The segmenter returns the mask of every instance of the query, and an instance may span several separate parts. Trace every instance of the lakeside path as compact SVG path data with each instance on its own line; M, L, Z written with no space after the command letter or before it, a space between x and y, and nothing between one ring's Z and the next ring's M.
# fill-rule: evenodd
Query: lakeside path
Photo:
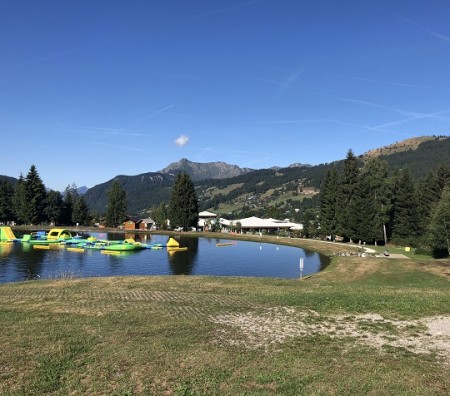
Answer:
M334 256L337 246L315 241L262 237L261 241L302 247L333 256L331 263L324 271L302 280L259 278L177 276L127 277L43 280L0 285L0 394L11 395L38 394L61 395L231 395L332 395L367 394L449 395L450 391L450 261L350 257Z

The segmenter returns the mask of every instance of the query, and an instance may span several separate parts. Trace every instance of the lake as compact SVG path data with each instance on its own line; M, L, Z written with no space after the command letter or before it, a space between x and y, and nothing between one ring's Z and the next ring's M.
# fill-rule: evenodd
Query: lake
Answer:
M0 246L0 283L21 281L29 279L139 275L194 275L272 277L292 279L318 272L327 265L329 259L317 253L289 246L243 241L232 241L219 238L189 237L176 237L182 247L188 247L187 251L169 253L166 249L158 250L147 249L115 255L105 255L97 250L87 250L83 253L67 251L62 245L54 246L49 250L35 249L27 243L14 243ZM145 243L167 243L168 235L157 235L98 233L90 233L99 239L115 240L133 237L137 241ZM232 243L218 248L217 243ZM303 268L300 272L300 261L303 261Z

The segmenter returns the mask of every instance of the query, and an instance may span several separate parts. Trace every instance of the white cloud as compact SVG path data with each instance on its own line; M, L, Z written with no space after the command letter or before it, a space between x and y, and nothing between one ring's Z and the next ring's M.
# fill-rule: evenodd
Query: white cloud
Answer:
M188 137L184 135L181 135L173 142L180 147L182 147L186 145L188 143L189 139Z

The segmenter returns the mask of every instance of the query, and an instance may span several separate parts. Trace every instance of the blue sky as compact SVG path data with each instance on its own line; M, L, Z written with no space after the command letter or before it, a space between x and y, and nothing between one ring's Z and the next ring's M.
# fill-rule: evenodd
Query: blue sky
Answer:
M184 157L197 162L222 161L256 169L288 165L295 162L317 164L342 159L350 147L357 154L411 137L437 134L448 135L450 130L450 1L402 1L196 0L132 1L2 0L0 10L0 120L1 174L18 177L34 164L47 187L60 190L73 183L90 187L108 180L119 174L132 175L158 170Z

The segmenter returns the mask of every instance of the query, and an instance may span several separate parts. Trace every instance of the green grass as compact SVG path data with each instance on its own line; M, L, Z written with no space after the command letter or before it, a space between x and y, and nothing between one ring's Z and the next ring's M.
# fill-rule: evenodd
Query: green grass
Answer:
M38 281L0 285L0 395L163 395L424 395L447 395L450 391L449 366L436 353L422 354L388 342L406 337L425 337L426 328L418 322L427 316L450 316L450 287L447 273L448 263L426 263L410 260L367 259L336 257L328 268L320 274L303 280L202 277L132 277ZM276 326L279 320L287 320L279 336L302 324L310 329L325 328L287 337L280 341L274 341L272 330L264 331L264 326ZM350 322L360 331L381 338L386 342L381 348L360 341L351 334L339 335ZM385 317L385 321L360 318L360 314L376 314ZM404 330L396 326L396 320L412 321ZM246 328L256 324L255 336ZM246 320L244 328L232 323L239 323Z

